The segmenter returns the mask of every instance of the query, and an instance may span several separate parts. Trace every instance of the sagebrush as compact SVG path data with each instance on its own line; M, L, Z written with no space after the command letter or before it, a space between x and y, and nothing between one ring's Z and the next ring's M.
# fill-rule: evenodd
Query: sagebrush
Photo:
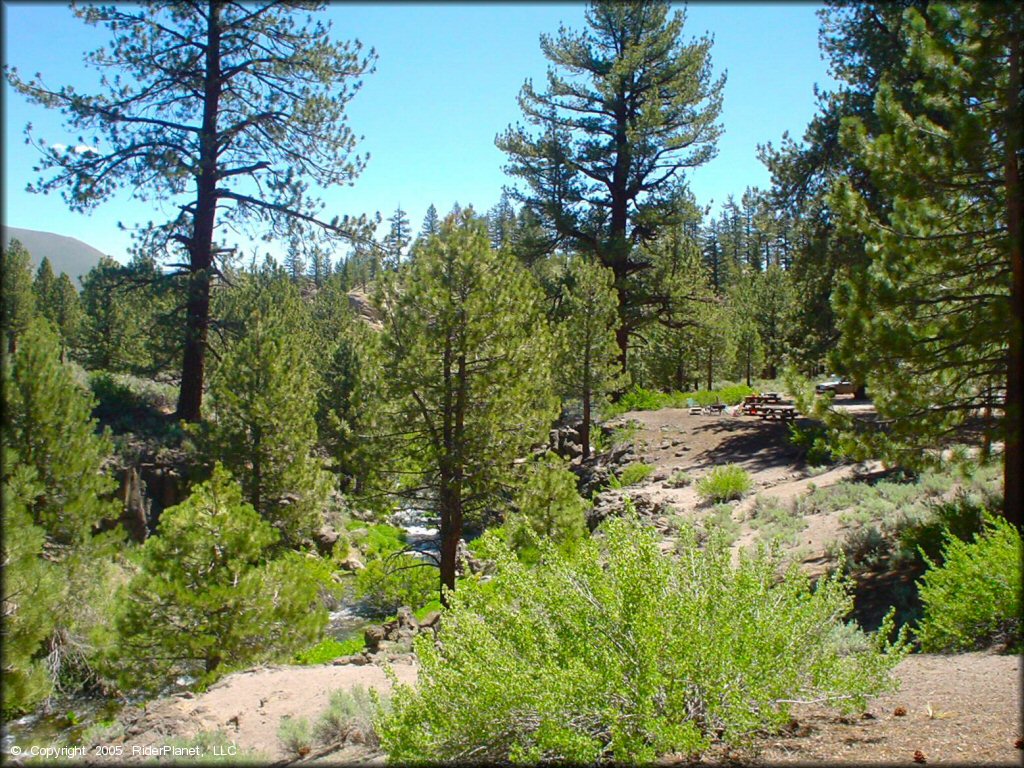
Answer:
M661 554L655 534L632 519L611 519L594 536L567 554L549 547L540 565L529 569L497 541L497 574L488 583L462 582L442 623L437 643L422 637L415 643L421 666L417 687L396 686L390 712L381 715L376 725L384 749L392 761L568 762L649 761L665 753L697 756L714 742L737 746L788 723L790 705L797 700L816 699L852 710L863 706L867 697L889 688L888 672L902 656L903 644L886 641L890 622L859 651L851 652L848 638L838 644L837 632L853 603L842 575L822 579L813 590L807 577L791 566L781 580L779 552L762 548L733 568L727 546L715 535L701 548L692 529L685 529L678 559Z

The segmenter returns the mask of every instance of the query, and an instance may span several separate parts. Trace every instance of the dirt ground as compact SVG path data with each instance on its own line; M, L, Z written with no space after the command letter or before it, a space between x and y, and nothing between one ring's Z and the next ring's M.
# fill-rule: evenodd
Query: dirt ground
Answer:
M1016 744L1023 734L1020 717L1021 658L980 652L947 656L912 655L896 668L900 690L873 700L866 714L844 719L821 707L799 705L790 733L760 742L757 755L707 756L706 761L726 759L755 764L908 764L925 762L982 765L1020 765L1023 752ZM757 535L744 521L757 493L788 500L807 492L812 483L820 488L860 474L880 471L880 466L842 466L815 474L800 465L798 453L787 443L788 426L751 417L691 415L684 408L626 413L617 421L638 423L636 458L658 468L649 480L627 490L632 497L644 497L664 513L698 519L708 513L692 487L668 488L665 482L675 470L685 470L695 479L715 465L735 462L746 468L754 480L753 494L734 506L733 519L742 524L736 549L756 541ZM202 695L159 700L129 724L126 745L161 744L174 735L190 736L202 730L222 730L240 747L278 763L294 759L278 741L277 732L282 717L307 717L312 723L326 707L331 689L360 685L386 690L390 685L382 669L375 666L326 666L265 668L231 675ZM811 515L798 543L804 567L813 572L825 568L827 544L843 536L838 515ZM359 748L338 751L312 752L301 761L324 763L381 762L384 757ZM400 682L415 681L415 666L396 664L394 668ZM865 405L853 403L845 407L864 409Z

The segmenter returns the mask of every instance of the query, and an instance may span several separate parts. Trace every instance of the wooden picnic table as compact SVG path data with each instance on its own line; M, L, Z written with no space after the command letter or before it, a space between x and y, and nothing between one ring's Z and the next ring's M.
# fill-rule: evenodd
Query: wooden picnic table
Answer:
M781 394L774 392L750 395L744 397L741 409L744 414L753 415L758 415L765 407L773 405L781 405L782 401Z
M762 419L769 418L783 420L794 420L796 416L796 408L792 405L764 405L759 408L757 414Z

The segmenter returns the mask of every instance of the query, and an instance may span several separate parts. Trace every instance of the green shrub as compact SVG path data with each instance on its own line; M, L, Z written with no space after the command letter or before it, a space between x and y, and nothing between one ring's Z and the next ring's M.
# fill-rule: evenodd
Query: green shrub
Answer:
M686 471L678 470L672 474L667 482L667 486L673 488L681 488L689 486L692 482L692 477Z
M800 514L792 507L784 504L774 497L766 497L758 496L752 509L752 518L750 522L752 528L759 531L760 537L765 541L778 540L783 543L792 545L797 543L797 536L806 526L806 522Z
M356 580L356 594L366 602L371 609L380 614L394 613L399 607L405 605L416 608L433 599L439 594L439 572L430 562L409 554L393 554L368 561L366 567L358 572Z
M313 740L310 724L307 718L303 717L295 718L286 716L281 719L278 730L278 738L282 745L288 752L297 756L304 756L311 751Z
M742 384L726 386L718 390L690 392L674 392L668 393L634 387L615 403L604 409L604 417L611 418L629 411L658 410L664 408L685 408L692 399L702 406L720 403L727 405L735 405L754 392L752 388Z
M356 685L351 690L339 689L331 692L329 708L321 714L314 726L314 733L318 741L326 745L347 742L361 744L375 749L380 744L373 724L378 708L378 703L373 695L360 685Z
M515 513L510 516L503 529L514 549L531 562L536 562L536 548L538 541L549 540L560 546L571 547L587 534L586 511L590 504L578 494L576 477L568 468L568 463L552 452L528 465L526 479L515 500Z
M327 638L295 655L294 659L297 664L306 665L314 665L326 663L338 658L359 653L365 648L365 640L362 633L354 637L341 641L334 638Z
M718 503L738 499L745 495L752 488L752 483L748 474L742 467L732 464L716 467L699 480L696 484L698 495L706 502Z
M637 484L648 478L656 470L653 465L641 463L632 463L624 468L618 477L613 479L609 486L616 488L622 488Z
M802 426L794 423L789 425L789 442L803 451L806 463L811 466L820 466L834 463L835 459L829 443L827 430L823 425L817 424Z
M719 536L725 546L731 546L740 536L741 528L740 523L733 519L733 505L721 503L715 506L710 515L703 520L702 525L706 538L713 536Z
M987 516L986 528L970 542L963 541L952 534L947 534L943 551L944 562L940 567L926 557L929 568L919 582L919 592L924 608L924 617L917 632L922 649L927 652L972 650L995 641L1004 642L1009 650L1018 652L1024 648L1024 635L1021 624L1022 604L1021 568L1022 542L1019 532L1003 519Z
M406 545L406 535L403 529L387 524L380 523L368 526L357 526L367 532L360 538L353 537L353 542L359 544L360 548L368 558L384 556L399 551Z
M889 622L862 653L835 642L836 627L853 606L844 581L838 576L819 580L816 588L793 566L779 579L780 557L763 549L732 567L729 551L715 535L702 550L690 528L678 559L660 553L657 534L634 520L612 519L569 554L548 547L539 567L527 567L509 550L499 553L496 576L485 586L469 580L456 591L439 632L439 644L422 636L415 642L421 665L417 687L395 686L391 709L376 722L383 748L393 761L554 762L648 762L663 754L698 755L714 741L736 746L788 724L793 700L818 698L851 711L864 706L866 698L890 687L887 673L900 659L904 650L885 641Z

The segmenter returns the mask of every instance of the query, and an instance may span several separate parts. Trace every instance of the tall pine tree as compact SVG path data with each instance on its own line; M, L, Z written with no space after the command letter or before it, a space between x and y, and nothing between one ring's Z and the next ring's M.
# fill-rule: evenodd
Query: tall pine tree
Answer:
M526 183L514 195L541 220L554 235L612 269L619 298L620 323L617 333L622 369L626 369L629 334L643 323L647 297L633 289L634 276L650 267L637 253L636 246L649 242L681 217L680 193L685 169L701 165L713 156L724 80L711 81L710 38L687 43L681 38L686 14L680 11L670 16L669 1L647 0L637 3L591 2L586 10L587 31L575 32L562 28L557 37L541 36L541 50L554 67L549 70L547 91L539 92L527 81L518 98L527 122L540 130L535 136L518 125L497 138L498 147L509 155L508 172Z
M1021 259L1021 218L1024 205L1019 169L1024 113L1022 109L1022 54L1024 50L1024 12L1018 6L969 2L950 5L931 3L925 12L908 9L902 28L909 64L921 72L910 99L884 77L875 102L878 129L854 117L844 122L842 139L888 204L878 210L848 180L838 184L832 198L842 226L865 242L866 268L849 271L835 303L845 329L834 359L870 385L879 413L890 428L860 437L908 464L925 460L936 441L952 437L968 415L991 410L997 416L986 426L1005 441L1005 515L1020 527L1024 471L1021 448L1022 327L1024 303L1024 270Z
M439 235L426 242L395 282L384 286L378 299L385 325L383 348L385 377L396 418L394 432L401 432L408 462L422 471L422 485L432 491L440 518L442 588L455 589L456 555L466 513L482 511L509 481L514 460L542 438L554 415L550 366L551 345L543 314L542 295L527 272L508 253L491 250L485 224L469 209L446 218Z

